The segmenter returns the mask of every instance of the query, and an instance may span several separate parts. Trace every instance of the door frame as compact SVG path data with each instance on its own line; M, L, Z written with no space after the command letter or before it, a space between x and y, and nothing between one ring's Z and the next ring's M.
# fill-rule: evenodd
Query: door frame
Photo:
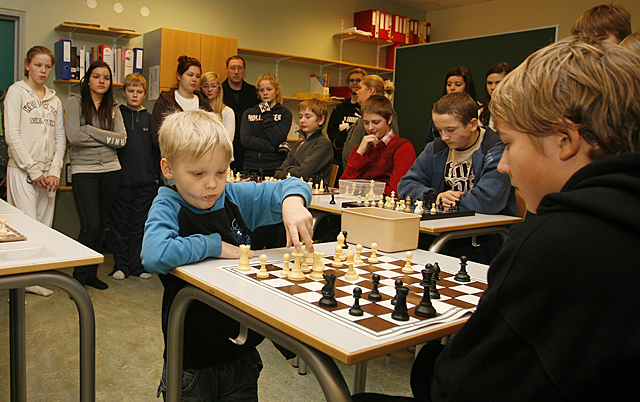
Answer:
M24 32L26 13L22 11L4 9L0 8L0 19L15 21L14 36L14 83L22 78L23 71L24 49Z

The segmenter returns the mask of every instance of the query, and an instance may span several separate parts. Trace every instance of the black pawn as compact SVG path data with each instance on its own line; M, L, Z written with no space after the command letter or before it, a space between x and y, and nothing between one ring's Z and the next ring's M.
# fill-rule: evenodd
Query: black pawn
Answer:
M391 299L391 304L395 306L397 302L399 288L403 287L403 283L401 279L397 279L396 281L395 279L395 284L396 294L392 300Z
M345 243L342 248L345 249L349 248L348 247L347 242L347 238L348 234L347 231L342 231L342 235L343 234L345 239Z
M371 292L367 295L368 299L375 301L379 301L382 300L382 297L378 290L378 288L380 281L380 276L377 274L373 274L372 277L373 288Z
M323 307L337 307L337 302L335 299L335 292L334 287L336 278L334 274L323 274L326 284L322 289L322 297L319 302L319 305Z
M408 308L407 310L406 300L409 290L407 287L401 286L397 292L397 300L394 311L392 314L392 318L399 321L408 321L409 319Z
M440 199L440 202L438 206L438 211L440 212L444 212L445 208L444 206L443 199Z
M460 259L460 268L459 272L455 275L454 279L457 281L462 282L470 282L471 279L466 270L466 267L468 259L466 256L461 256Z
M335 196L332 192L331 197L331 199L329 203L329 204L334 205L336 204L335 200Z
M424 287L423 297L420 303L414 310L415 314L421 317L431 318L436 316L436 311L431 302L430 297L430 290L432 283L433 271L430 269L422 270L423 281L419 284Z
M440 299L441 297L438 290L437 289L437 283L440 279L439 277L441 270L437 262L436 262L430 267L433 271L432 281L430 291L429 291L431 300L432 299Z
M354 302L353 306L349 309L349 314L355 316L363 316L363 311L360 305L359 304L359 299L361 298L362 292L362 291L360 287L355 287L353 291Z

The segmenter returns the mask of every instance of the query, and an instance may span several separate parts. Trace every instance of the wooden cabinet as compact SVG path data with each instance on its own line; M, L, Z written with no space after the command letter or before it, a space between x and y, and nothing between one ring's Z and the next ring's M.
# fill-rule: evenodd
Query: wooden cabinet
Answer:
M202 64L202 72L215 71L220 75L222 80L226 79L225 66L226 59L231 56L237 54L237 39L177 30L164 28L159 29L143 34L145 52L143 67L144 75L149 78L149 69L159 65L159 91L165 91L177 85L176 71L179 57L183 55L197 58Z

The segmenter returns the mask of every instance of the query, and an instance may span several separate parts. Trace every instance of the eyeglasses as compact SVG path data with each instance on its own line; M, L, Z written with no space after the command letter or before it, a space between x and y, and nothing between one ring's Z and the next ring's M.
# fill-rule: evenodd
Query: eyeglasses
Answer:
M239 66L231 66L233 67L229 67L226 69L233 71L242 71L246 68L245 67Z
M359 78L355 78L357 79L349 79L348 82L351 83L360 83L361 81L361 79Z
M219 85L213 84L209 85L206 84L201 86L201 88L205 90L211 89L215 89L219 88Z

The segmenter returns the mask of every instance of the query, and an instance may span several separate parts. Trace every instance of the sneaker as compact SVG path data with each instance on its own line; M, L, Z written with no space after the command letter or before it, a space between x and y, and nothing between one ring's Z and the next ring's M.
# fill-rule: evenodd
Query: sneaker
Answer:
M119 270L114 273L113 273L112 277L117 280L124 280L125 278L125 277L124 273L120 270Z
M100 280L97 277L93 276L92 277L88 277L86 281L86 286L90 286L100 290L103 290L108 289L108 285L104 282Z
M152 276L153 275L147 272L145 272L141 274L138 276L142 279L150 279Z

